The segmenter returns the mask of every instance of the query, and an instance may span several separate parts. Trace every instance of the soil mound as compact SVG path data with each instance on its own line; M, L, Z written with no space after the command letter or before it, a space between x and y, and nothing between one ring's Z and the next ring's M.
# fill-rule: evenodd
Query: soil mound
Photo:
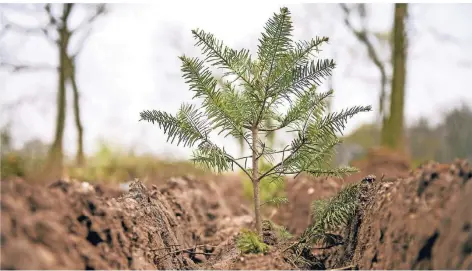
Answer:
M228 207L230 208L234 215L252 215L253 213L252 202L245 197L244 198L242 178L240 174L236 174L227 174L216 176L214 184L217 184L220 191Z
M359 169L358 173L346 177L345 180L348 182L359 181L365 176L372 174L376 176L380 179L382 176L386 179L393 179L408 176L411 168L410 167L411 162L408 156L391 150L384 147L377 147L369 149L366 158L352 163L353 166Z
M125 191L121 188L119 186L107 184L100 184L102 183L93 185L94 187L95 192L97 196L102 197L107 199L112 198L116 198L123 195Z
M357 223L350 232L352 237L343 248L338 250L341 255L334 253L332 257L339 257L334 266L339 267L351 264L361 269L472 269L472 210L472 168L464 161L458 161L450 165L443 165L435 163L428 163L414 171L406 178L393 181L385 180L374 183L369 198L365 199L361 217Z
M232 268L234 270L287 270L298 269L297 267L289 264L283 257L280 252L276 251L274 252L270 252L266 254L250 254L242 256L237 258Z
M220 202L224 202L211 184L188 179L172 179L164 187L148 189L139 181L132 183L128 192L117 198L111 198L109 193L98 191L92 186L85 183L58 181L47 188L28 184L20 180L1 182L1 217L1 269L195 269L198 263L204 262L214 249L208 242L221 240L251 221L244 217L231 217L231 212Z
M274 221L279 224L285 226L292 233L299 235L307 228L311 220L311 204L314 200L327 198L336 194L344 185L361 180L365 176L373 174L379 178L383 175L385 180L390 180L408 175L409 171L409 159L404 155L379 147L370 149L365 160L354 162L353 166L359 169L358 173L348 176L343 179L333 178L315 178L301 175L295 179L292 178L287 181L286 189L289 202L283 205L275 211Z
M170 179L160 190L170 204L172 211L180 225L184 225L184 234L187 240L191 240L197 244L210 243L215 246L225 240L233 234L237 233L242 226L250 227L253 220L251 216L237 216L238 210L231 208L214 182L207 180L201 180L185 177Z

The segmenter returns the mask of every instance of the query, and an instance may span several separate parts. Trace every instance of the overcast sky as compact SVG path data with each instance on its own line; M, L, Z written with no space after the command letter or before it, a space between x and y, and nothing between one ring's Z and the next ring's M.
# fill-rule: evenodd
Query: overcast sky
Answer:
M151 124L139 122L139 112L145 109L157 109L175 112L182 102L189 101L192 96L180 75L180 64L177 57L183 54L195 55L199 52L194 48L190 30L198 27L213 33L231 47L256 49L258 36L265 22L281 6L276 3L259 3L255 1L251 6L234 4L214 5L197 2L158 2L154 4L116 4L111 7L110 13L97 22L95 29L79 58L78 75L79 86L82 92L82 117L85 128L86 153L95 151L99 139L128 148L134 147L140 152L146 151L178 158L186 158L191 150L166 143L163 132ZM411 23L409 27L411 42L406 101L406 119L410 121L424 115L438 123L441 112L462 102L472 104L471 78L472 46L472 4L436 4L432 5L412 5L411 10ZM292 13L296 39L307 39L315 35L326 35L331 37L330 44L324 47L326 56L334 56L338 66L334 75L334 111L350 106L371 104L375 112L358 115L349 122L347 132L364 122L373 120L378 109L377 105L379 75L376 69L366 58L365 48L358 44L342 23L342 14L332 5L305 6L301 5L288 5ZM51 141L54 133L56 75L50 71L30 73L12 74L1 70L0 80L2 115L1 124L12 121L13 134L17 144L36 137ZM27 63L56 64L57 56L50 44L40 37L27 37L10 33L0 39L0 57L16 63ZM391 4L376 4L370 6L369 28L378 31L388 31L391 26L393 11ZM74 152L76 138L71 109L69 105L64 148L70 153ZM15 22L34 22L33 17L25 18L4 7L0 7L4 16ZM238 148L233 142L220 140L229 151L237 152ZM430 35L429 29L448 35L449 40L439 41L437 35ZM26 101L12 111L10 105L20 99ZM74 17L79 20L82 14L78 14Z

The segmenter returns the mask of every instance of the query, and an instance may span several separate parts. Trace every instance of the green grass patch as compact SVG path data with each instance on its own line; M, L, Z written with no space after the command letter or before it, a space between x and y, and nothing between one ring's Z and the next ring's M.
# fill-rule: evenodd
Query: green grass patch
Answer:
M100 148L93 155L86 157L86 164L81 167L77 167L73 158L66 157L64 163L64 172L68 177L82 181L106 183L121 183L138 178L144 181L149 180L155 183L159 181L164 181L174 176L192 175L198 177L204 177L210 175L210 172L195 167L191 161L165 160L150 154L137 155L131 151L127 151L111 145L101 144ZM47 146L45 145L40 148L41 152L34 150L30 150L22 149L3 152L1 156L1 178L5 179L9 177L18 176L30 180L42 181L35 178L40 172L46 160L47 154ZM43 180L47 182L52 180Z

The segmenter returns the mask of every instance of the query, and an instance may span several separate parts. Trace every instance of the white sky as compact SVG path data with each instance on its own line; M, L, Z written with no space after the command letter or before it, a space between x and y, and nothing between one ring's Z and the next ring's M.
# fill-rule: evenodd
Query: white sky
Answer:
M95 151L99 139L126 147L134 147L141 152L151 152L178 158L184 158L191 153L189 149L165 143L165 137L162 131L148 123L139 122L139 112L145 109L156 109L175 112L182 102L188 102L192 96L180 76L180 64L177 57L182 54L196 54L190 30L198 27L213 33L230 46L256 48L258 36L265 22L281 6L275 2L253 2L250 6L227 2L220 5L204 2L157 2L150 4L117 4L112 6L111 12L100 20L79 58L78 81L82 93L82 117L85 128L85 146L88 153ZM408 121L425 114L437 122L442 111L463 102L472 104L471 78L472 46L472 4L437 4L433 5L415 5L411 7L413 24L406 99L406 117ZM377 111L378 83L379 73L366 58L365 50L342 25L342 15L335 12L336 6L320 5L316 8L307 8L301 4L288 6L292 12L296 38L306 39L315 35L327 35L331 37L330 44L324 47L328 56L332 47L336 50L335 59L338 64L334 79L335 96L334 110L355 105L373 104L374 112L355 116L348 124L347 131L351 130L361 123L373 119ZM56 76L51 72L10 74L0 70L0 82L2 113L2 124L11 119L13 123L13 134L18 144L35 137L51 141L54 133ZM55 52L48 43L41 38L27 38L16 35L6 35L0 42L0 57L31 63L57 63ZM369 28L381 31L390 29L393 12L391 4L373 4ZM70 153L74 153L76 136L73 122L72 107L69 105L64 148ZM426 30L430 27L458 39L459 44L436 41ZM5 110L5 106L24 97L32 97L32 102L24 104L13 111ZM1 7L8 18L17 22L31 22L24 18L11 15L11 11ZM238 148L233 142L218 140L230 151L237 152Z

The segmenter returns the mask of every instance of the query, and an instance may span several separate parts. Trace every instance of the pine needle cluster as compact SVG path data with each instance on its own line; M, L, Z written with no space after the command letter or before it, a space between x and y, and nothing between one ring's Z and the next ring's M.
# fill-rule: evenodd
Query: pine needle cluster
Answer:
M264 253L268 251L269 250L269 246L262 241L260 236L257 233L247 229L243 229L240 234L237 238L236 243L237 248L243 253L247 254L250 253Z
M299 266L316 266L318 262L307 259L306 255L311 255L311 249L313 244L322 244L327 247L331 247L342 243L342 236L332 233L348 225L356 213L357 207L359 203L360 183L356 183L345 186L339 193L330 198L315 201L312 203L313 221L301 236L299 240L284 250L292 249L288 257L290 260Z
M302 240L308 243L321 243L329 246L340 241L338 236L332 233L346 226L351 221L355 214L359 200L359 187L360 183L347 184L339 193L330 198L319 200L315 200L312 204L313 222L302 236Z
M281 8L279 13L275 13L266 23L258 45L257 55L254 59L247 49L236 50L227 46L212 34L200 29L192 30L197 46L201 48L204 58L180 56L183 77L196 98L202 100L202 107L184 103L175 115L157 110L144 110L140 114L142 120L157 124L168 135L167 140L184 146L195 147L192 159L195 163L219 172L232 170L236 167L242 170L251 180L254 187L254 203L257 233L262 233L260 209L259 184L264 178L283 181L284 175L297 175L303 172L315 176L325 175L340 176L357 171L350 167L331 168L329 164L335 146L340 143L336 133L341 133L349 119L358 113L370 111L372 106L356 106L337 112L326 113L326 99L332 95L332 90L322 93L317 88L325 78L331 75L335 65L334 60L318 58L320 47L328 42L328 37L317 37L307 41L292 41L293 28L290 11L286 8ZM223 136L230 136L245 143L251 149L251 155L239 158L232 155L223 147L213 142L209 134L214 131ZM269 147L265 141L267 135L283 129L292 135L293 140L283 148L278 150ZM263 171L258 166L259 159L263 159L272 165ZM215 76L209 68L223 72L223 76Z
M346 185L338 194L330 198L314 201L312 204L313 219L316 223L316 227L326 231L334 231L347 224L355 213L358 201L359 185L358 183Z
M263 223L263 230L266 231L271 231L275 232L276 235L279 242L285 242L294 237L293 236L284 226L283 226L275 224L273 221L269 220L264 220Z

